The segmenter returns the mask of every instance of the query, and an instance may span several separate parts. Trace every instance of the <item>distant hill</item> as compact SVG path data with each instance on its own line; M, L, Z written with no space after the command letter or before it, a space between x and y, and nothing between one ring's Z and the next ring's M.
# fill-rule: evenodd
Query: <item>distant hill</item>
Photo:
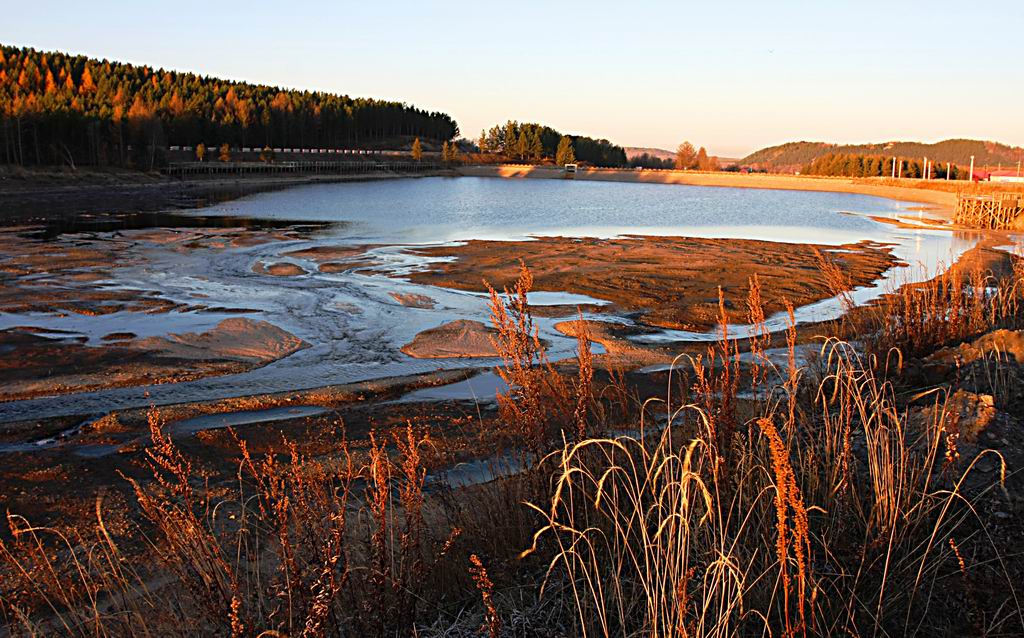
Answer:
M970 157L974 154L976 166L1014 165L1024 157L1024 149L987 141L960 139L953 139L931 144L916 142L890 142L870 144L841 145L818 142L793 142L761 149L740 160L740 165L776 172L795 171L815 160L830 153L841 154L895 156L914 159L927 157L938 162L950 162L963 166L970 165Z
M664 149L652 147L624 147L628 160L631 161L641 156L645 155L662 160L674 161L676 157L676 152ZM719 157L720 166L725 167L736 165L740 160L736 158Z
M674 160L676 155L675 151L649 147L624 147L628 161L645 154L663 160Z

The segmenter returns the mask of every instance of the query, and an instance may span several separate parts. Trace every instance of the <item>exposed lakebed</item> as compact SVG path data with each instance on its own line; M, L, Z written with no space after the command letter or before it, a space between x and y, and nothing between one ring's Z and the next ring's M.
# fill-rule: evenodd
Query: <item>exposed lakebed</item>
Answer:
M974 237L880 223L875 218L917 217L909 205L860 195L547 180L508 180L462 177L308 185L250 196L185 213L106 216L94 226L81 222L56 232L44 212L0 233L4 253L0 265L0 347L11 364L0 373L0 423L284 391L455 368L491 366L483 327L489 316L482 278L500 287L517 271L520 256L537 269L536 322L553 358L571 357L577 342L562 324L582 311L585 318L619 326L624 333L595 346L595 353L657 344L654 355L635 357L644 366L671 354L672 341L708 336L721 284L731 307L741 309L747 276L763 274L769 300L784 295L798 305L797 318L819 320L841 311L815 271L816 252L826 255L846 270L860 303L880 294L890 282L932 273L974 245ZM472 334L474 346L461 354L457 348L405 348L421 334ZM263 326L244 357L210 345L246 325ZM118 383L100 362L119 357L139 366ZM451 321L463 321L459 331L435 330ZM181 373L161 375L158 369L178 366ZM16 364L35 359L31 370ZM82 381L90 375L107 383Z

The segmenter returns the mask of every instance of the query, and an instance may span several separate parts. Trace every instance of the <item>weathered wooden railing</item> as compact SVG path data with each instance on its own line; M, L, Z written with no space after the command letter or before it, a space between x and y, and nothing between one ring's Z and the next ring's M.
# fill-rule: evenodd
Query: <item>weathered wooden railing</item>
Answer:
M975 194L959 193L954 218L956 224L970 227L990 229L1007 229L1012 227L1019 216L1024 214L1024 194L1017 193Z

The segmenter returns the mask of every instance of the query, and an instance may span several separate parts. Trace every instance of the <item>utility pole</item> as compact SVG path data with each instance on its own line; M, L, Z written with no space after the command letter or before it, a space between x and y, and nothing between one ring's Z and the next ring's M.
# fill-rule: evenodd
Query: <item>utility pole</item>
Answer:
M892 162L892 178L895 179L896 177L896 165L897 159L894 155Z
M922 179L927 181L928 177L927 178L928 170L928 158L924 156L924 160L922 168Z
M899 161L898 168L897 179L901 179L902 177L902 167L903 163L901 159Z
M970 159L971 159L970 164L970 172L968 178L971 181L975 180L974 179L974 171L975 157L973 154Z

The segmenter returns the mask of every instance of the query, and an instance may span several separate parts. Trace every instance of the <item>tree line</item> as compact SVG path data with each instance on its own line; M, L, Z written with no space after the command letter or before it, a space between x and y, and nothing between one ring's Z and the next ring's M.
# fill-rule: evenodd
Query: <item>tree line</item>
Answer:
M397 138L422 137L440 142L453 139L459 132L457 124L448 114L426 111L404 103L258 85L54 52L0 45L0 161L10 164L120 165L151 169L161 163L166 146L216 145L319 148L370 147Z
M759 150L739 161L741 165L760 167L775 171L790 171L795 170L829 154L835 154L856 156L903 157L929 158L935 160L936 164L950 162L955 165L969 166L973 155L976 166L1015 165L1024 158L1024 149L994 142L965 139L951 139L931 144L916 142L890 142L886 143L837 145L818 142L792 142Z
M801 173L807 175L858 177L889 177L893 176L894 158L878 155L863 155L836 153L829 153L810 162L802 168ZM923 160L896 158L896 175L905 178L920 178L924 176L925 169ZM931 177L937 179L947 179L947 164L936 162L932 165ZM966 179L968 171L953 164L949 170L949 179Z
M605 139L598 139L577 135L566 135L548 126L535 123L520 123L510 119L503 125L497 125L481 132L477 142L482 153L501 155L510 160L541 162L551 159L558 165L580 162L603 167L622 167L628 165L625 150Z
M679 170L721 171L721 166L717 157L709 156L704 146L701 146L698 151L689 141L685 141L678 146L673 168Z

